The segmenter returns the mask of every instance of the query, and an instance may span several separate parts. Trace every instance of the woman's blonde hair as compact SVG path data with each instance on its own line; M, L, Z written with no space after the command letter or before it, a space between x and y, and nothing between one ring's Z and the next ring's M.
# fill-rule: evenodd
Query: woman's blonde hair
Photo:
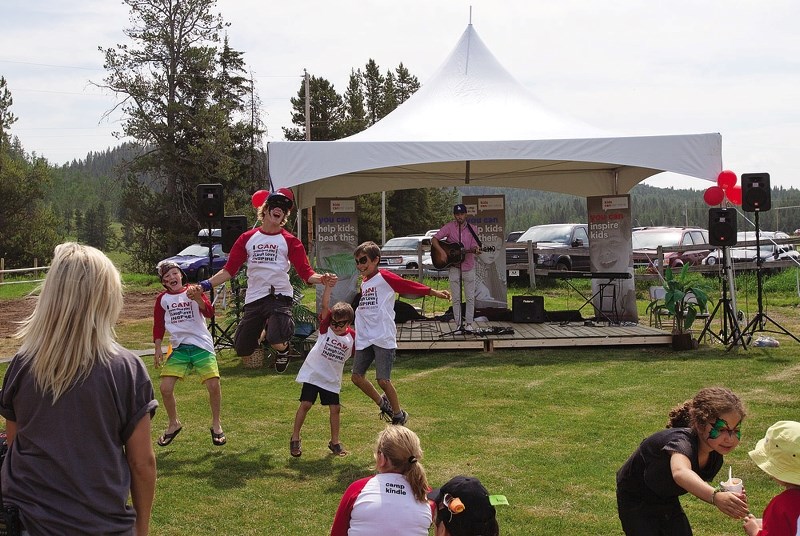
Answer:
M72 242L57 245L49 271L42 285L34 311L22 324L15 337L23 340L19 353L29 365L37 386L44 393L52 395L54 403L77 382L86 378L96 363L108 363L117 348L114 326L122 309L123 299L120 274L111 261L100 250Z
M430 487L428 483L425 471L420 462L423 454L419 438L414 432L404 426L389 425L378 435L376 451L382 453L396 471L404 475L411 487L415 499L420 502L427 502L426 494Z

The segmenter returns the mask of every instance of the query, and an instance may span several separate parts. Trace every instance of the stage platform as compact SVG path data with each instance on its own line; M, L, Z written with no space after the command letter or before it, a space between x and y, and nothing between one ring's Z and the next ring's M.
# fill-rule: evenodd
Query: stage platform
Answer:
M520 323L493 321L476 322L472 324L476 331L472 334L452 333L456 326L453 322L424 321L412 321L397 325L398 350L446 350L463 349L482 350L488 352L508 348L536 348L602 346L637 346L670 345L672 341L672 333L640 324L622 325L597 322L589 324L581 322L558 323L554 322L538 323Z
M453 323L425 320L397 324L398 351L461 350L465 349L489 352L502 349L617 346L645 346L672 345L672 333L641 324L616 325L598 322L588 325L584 322L559 323L555 322L537 323L519 323L495 321L474 322L473 327L477 329L473 334L452 333L457 326ZM317 331L303 341L307 351L317 338ZM503 335L497 332L514 330Z

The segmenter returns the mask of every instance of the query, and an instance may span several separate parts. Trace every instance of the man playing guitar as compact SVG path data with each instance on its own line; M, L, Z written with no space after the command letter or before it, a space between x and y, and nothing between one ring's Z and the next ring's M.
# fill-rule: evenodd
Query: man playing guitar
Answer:
M450 266L448 274L454 319L458 329L468 333L474 331L472 324L474 320L476 285L475 262L475 255L480 249L479 241L473 229L467 221L467 207L463 204L456 204L453 208L454 219L443 226L432 238L432 257L434 264L438 267ZM462 324L461 294L462 286L466 303L465 319L467 324Z

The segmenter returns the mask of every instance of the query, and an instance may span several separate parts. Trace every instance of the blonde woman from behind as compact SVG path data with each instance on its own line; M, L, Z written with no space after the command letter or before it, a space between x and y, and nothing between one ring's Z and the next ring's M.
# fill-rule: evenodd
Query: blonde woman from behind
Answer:
M75 243L58 245L32 315L23 321L17 335L23 343L6 371L0 402L0 413L7 421L9 449L1 474L3 501L18 508L23 526L29 535L54 534L147 534L155 490L156 466L151 439L151 420L157 406L148 372L139 358L116 343L114 327L122 307L122 286L119 272L100 250Z

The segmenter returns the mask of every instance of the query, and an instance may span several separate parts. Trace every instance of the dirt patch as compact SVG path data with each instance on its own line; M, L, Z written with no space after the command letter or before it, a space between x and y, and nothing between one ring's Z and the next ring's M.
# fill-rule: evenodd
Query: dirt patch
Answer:
M31 297L0 301L0 357L12 357L19 345L19 341L13 338L13 334L19 328L17 323L31 314L35 306L35 298ZM120 322L136 321L146 319L152 319L154 302L159 290L147 293L139 292L130 292L125 294L123 308L120 317Z

